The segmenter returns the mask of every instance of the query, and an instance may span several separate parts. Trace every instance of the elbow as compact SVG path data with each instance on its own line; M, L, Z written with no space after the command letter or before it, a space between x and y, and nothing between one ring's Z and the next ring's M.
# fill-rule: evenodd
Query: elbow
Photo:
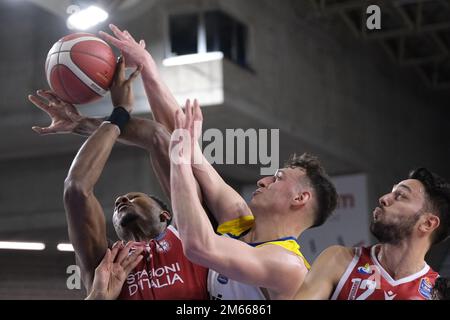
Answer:
M169 146L170 140L170 134L166 127L158 123L156 125L155 123L155 128L152 139L151 140L150 150L154 150L163 151L167 154Z
M184 254L189 260L196 263L201 255L201 250L199 245L194 241L187 241L183 242L183 250Z
M208 261L209 253L211 253L210 245L204 243L200 241L194 239L187 241L183 242L183 251L185 256L191 261L198 264L204 264L206 260L207 261Z
M86 198L92 193L92 189L88 187L81 181L73 177L70 176L65 179L64 184L64 202L67 203L77 199Z

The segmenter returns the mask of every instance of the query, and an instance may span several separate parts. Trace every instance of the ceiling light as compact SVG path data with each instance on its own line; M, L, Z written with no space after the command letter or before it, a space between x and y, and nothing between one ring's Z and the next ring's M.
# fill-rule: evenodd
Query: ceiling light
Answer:
M44 243L32 242L18 242L0 241L0 249L24 250L43 250L45 249L45 245Z
M104 21L108 18L108 13L102 9L95 6L91 6L87 8L76 12L69 16L67 20L67 24L70 29L86 30Z

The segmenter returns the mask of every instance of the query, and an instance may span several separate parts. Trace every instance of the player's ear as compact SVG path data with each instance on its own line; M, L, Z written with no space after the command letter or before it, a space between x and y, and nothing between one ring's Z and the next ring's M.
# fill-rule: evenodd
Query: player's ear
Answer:
M423 220L420 224L419 227L419 231L423 232L424 233L430 233L437 229L438 228L440 224L440 220L438 216L431 213L430 213L423 215Z
M171 216L169 212L167 211L162 211L160 214L160 222L166 222L171 220Z
M293 199L292 200L292 205L294 206L298 206L298 207L306 205L306 204L311 198L311 192L307 191L302 191L302 192L295 194Z

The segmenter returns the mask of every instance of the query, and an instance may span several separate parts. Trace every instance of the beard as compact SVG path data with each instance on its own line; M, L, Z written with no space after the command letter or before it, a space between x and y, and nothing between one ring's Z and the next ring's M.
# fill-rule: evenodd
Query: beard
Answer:
M413 231L415 225L419 219L423 211L419 211L414 215L410 217L402 217L399 221L393 222L385 222L380 219L377 221L372 221L370 228L371 233L377 238L380 243L390 244L395 245L399 243L403 240L411 235Z

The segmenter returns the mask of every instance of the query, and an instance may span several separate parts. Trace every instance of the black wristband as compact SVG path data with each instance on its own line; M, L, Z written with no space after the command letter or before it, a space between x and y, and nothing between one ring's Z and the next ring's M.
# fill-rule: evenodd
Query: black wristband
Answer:
M111 114L106 120L118 126L122 133L125 126L130 119L130 115L128 111L125 108L121 107L115 107L112 113Z

